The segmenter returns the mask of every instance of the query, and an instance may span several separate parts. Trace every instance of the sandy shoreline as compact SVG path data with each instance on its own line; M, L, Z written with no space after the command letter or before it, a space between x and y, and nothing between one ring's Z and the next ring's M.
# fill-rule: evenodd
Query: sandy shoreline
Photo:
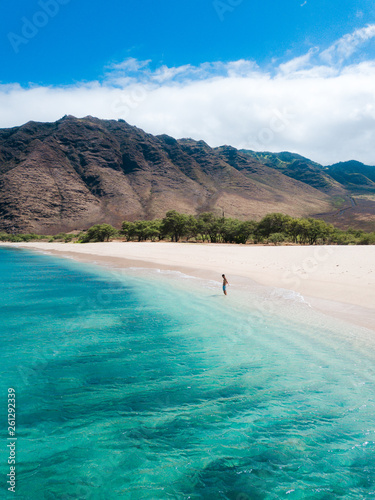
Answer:
M87 262L94 262L121 267L146 267L176 270L192 275L219 281L222 273L226 274L230 283L235 286L245 278L266 286L292 290L301 294L312 307L329 315L375 330L375 246L283 246L277 247L224 245L220 244L158 243L117 242L105 243L75 244L34 242L30 243L8 245L38 250Z

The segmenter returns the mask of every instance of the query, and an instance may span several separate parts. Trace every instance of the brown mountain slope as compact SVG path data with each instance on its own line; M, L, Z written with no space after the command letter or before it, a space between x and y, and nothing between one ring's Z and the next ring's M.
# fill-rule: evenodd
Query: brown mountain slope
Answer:
M298 216L331 211L330 198L325 194L303 183L287 177L281 173L227 147L213 149L203 142L186 139L177 141L166 135L155 137L122 121L102 120L90 117L83 118L65 117L54 123L40 123L30 122L20 127L0 130L0 229L50 233L85 228L97 222L106 222L119 226L122 220L127 219L162 217L170 209L193 214L208 210L239 218L259 218L270 211L279 211Z

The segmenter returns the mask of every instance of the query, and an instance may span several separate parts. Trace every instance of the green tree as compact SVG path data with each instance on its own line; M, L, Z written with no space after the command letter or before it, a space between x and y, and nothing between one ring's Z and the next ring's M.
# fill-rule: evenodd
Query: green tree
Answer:
M275 246L280 243L285 241L285 237L284 233L273 233L269 236L268 241L268 242L273 243Z
M310 245L316 244L318 239L321 239L324 243L332 233L334 229L332 225L328 224L322 220L318 219L308 218L307 221L307 232L306 236Z
M148 236L148 221L140 220L134 222L134 225L133 234L139 242L147 240Z
M334 231L332 234L330 239L332 243L334 243L338 245L342 245L357 244L357 240L354 235L351 234L337 228L336 227Z
M364 233L359 237L358 242L357 244L362 245L374 245L375 243L375 232L371 232L373 233Z
M309 233L311 225L307 218L295 218L297 219L290 218L287 223L285 227L285 232L288 237L295 243L305 244L309 242Z
M256 231L257 235L259 235L267 238L273 233L284 233L290 220L292 219L290 216L279 213L272 213L265 216L259 223Z
M155 220L148 221L144 230L144 237L149 240L154 241L157 239L161 240L161 231L162 221L159 219L153 219Z
M170 236L173 241L178 242L182 236L185 236L187 232L187 228L189 220L188 216L180 213L175 210L172 210L167 212L165 217L162 221L161 226L161 231L163 235Z
M186 235L188 241L191 237L196 239L198 234L198 228L197 219L192 215L188 215L187 218L186 226L185 231L185 237Z
M222 239L225 243L234 243L238 237L240 230L241 223L239 220L230 218L226 218L222 223L221 231L221 235Z
M108 224L96 224L88 229L88 230L81 241L82 243L93 242L100 242L109 241L109 239L116 236L118 232L114 227Z
M298 243L299 239L299 236L302 231L303 227L302 219L292 218L291 218L286 225L285 230L285 231L294 243Z
M220 236L221 230L223 226L223 219L217 217L211 212L206 212L200 214L197 219L197 223L198 231L202 236L203 239L207 239L207 235L213 244L220 241Z
M239 222L237 229L237 233L235 238L235 242L238 243L246 244L247 242L250 238L250 236L253 236L255 232L257 227L257 223L252 220L248 220L250 221Z
M127 221L123 221L122 223L122 227L120 233L122 235L126 238L127 241L130 241L134 235L135 226L134 222Z

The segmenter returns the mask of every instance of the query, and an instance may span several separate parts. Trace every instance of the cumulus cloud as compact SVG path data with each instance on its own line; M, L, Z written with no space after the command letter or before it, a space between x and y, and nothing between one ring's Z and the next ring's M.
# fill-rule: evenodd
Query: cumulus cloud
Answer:
M0 86L0 126L7 127L23 124L29 120L53 121L68 113L77 116L91 115L108 119L123 119L154 134L166 133L175 137L191 137L204 140L212 146L228 144L241 148L274 151L294 151L324 164L353 158L375 166L375 93L373 84L375 77L375 61L367 61L343 65L343 60L352 55L362 44L375 36L375 25L371 25L344 37L323 52L314 47L306 54L288 61L269 71L259 68L254 61L210 62L198 66L162 67L151 69L150 62L131 59L109 66L103 80L66 87L33 87L25 89L16 84Z

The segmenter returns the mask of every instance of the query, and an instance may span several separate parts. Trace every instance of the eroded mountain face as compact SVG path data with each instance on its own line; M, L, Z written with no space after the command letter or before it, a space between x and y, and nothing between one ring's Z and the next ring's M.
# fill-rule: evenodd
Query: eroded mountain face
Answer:
M20 127L0 130L0 230L33 231L44 234L86 228L95 223L106 222L119 227L123 220L162 217L171 209L192 214L208 211L242 219L258 219L269 212L281 212L294 216L305 216L332 211L332 194L289 176L246 153L227 146L213 149L204 142L187 139L176 140L166 135L154 136L122 121L102 120L91 117L80 119L68 116L54 123L42 123L30 122ZM335 181L335 190L346 191Z

